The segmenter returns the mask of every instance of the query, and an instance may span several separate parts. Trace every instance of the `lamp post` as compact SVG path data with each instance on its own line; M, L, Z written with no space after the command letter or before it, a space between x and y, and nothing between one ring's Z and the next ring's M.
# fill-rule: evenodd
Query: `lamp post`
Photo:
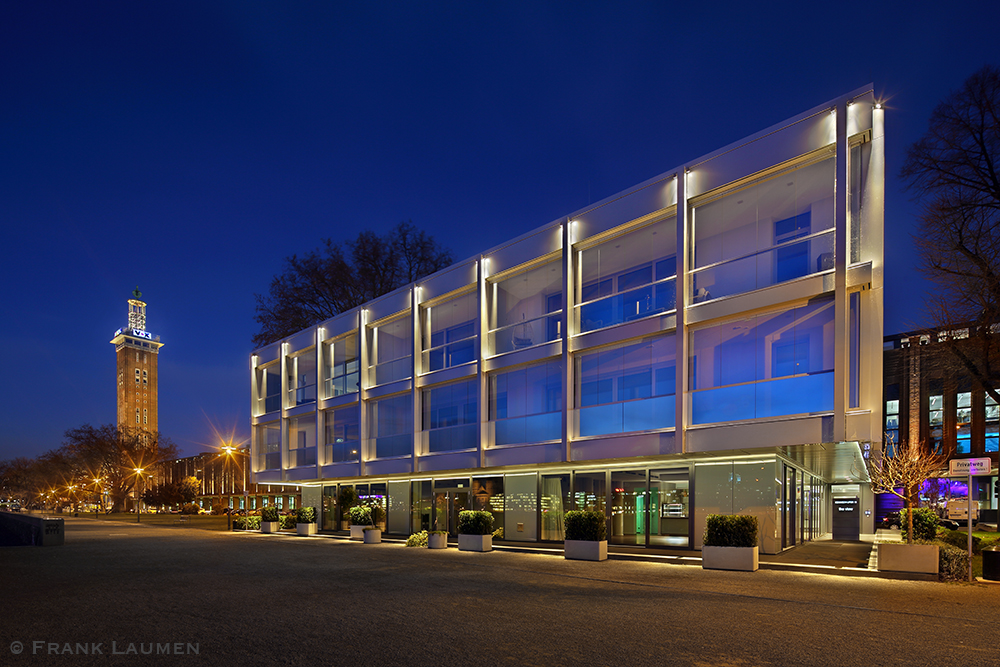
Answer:
M224 465L222 489L221 489L224 495L225 493L226 472L229 472L231 459L233 455L234 448L230 442L225 445L222 448L224 458ZM227 516L227 530L232 531L232 519L231 517L232 509L229 501L227 497L225 512Z
M141 514L140 509L141 493L140 489L142 480L142 474L145 469L139 468L135 468L137 479L136 503L137 523L141 523Z
M101 502L101 493L100 484L101 480L98 478L94 478L94 482L96 495L95 508L95 520L99 519L99 510Z

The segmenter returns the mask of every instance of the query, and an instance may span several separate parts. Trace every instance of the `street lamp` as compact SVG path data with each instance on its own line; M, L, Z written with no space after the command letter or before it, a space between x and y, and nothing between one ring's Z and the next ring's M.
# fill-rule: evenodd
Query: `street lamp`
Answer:
M95 508L95 520L99 519L99 510L101 502L101 491L100 486L101 478L94 478L95 491L96 495Z
M140 505L141 497L141 491L138 489L141 487L143 468L135 468L137 479L136 503L137 523L141 521Z
M225 457L224 461L224 465L222 489L223 495L225 492L226 471L227 473L229 471L231 460L234 454L235 449L230 442L221 448ZM231 519L232 509L230 506L230 501L227 496L226 506L227 524L227 530L232 531L232 517Z

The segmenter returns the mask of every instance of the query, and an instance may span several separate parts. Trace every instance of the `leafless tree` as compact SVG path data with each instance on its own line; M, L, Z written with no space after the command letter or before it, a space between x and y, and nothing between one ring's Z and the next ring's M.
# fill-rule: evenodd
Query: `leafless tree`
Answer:
M256 294L256 320L261 328L251 341L257 346L266 345L355 307L450 265L454 261L450 250L439 246L432 237L408 222L401 222L383 237L369 230L360 232L353 241L341 242L325 239L322 247L300 256L296 255L286 258L283 272L273 277L267 295Z
M1000 258L1000 69L987 65L968 78L960 89L950 94L932 113L926 134L909 148L901 175L922 207L918 232L914 235L922 272L936 287L926 306L933 327L949 332L942 341L952 353L957 371L969 377L1000 403Z
M887 444L884 451L876 453L864 463L869 477L872 493L889 493L903 500L908 511L908 542L913 543L913 505L922 484L929 479L939 477L946 465L947 460L944 456L932 453L927 446L919 442L902 440L898 443L892 442L892 437L886 436Z

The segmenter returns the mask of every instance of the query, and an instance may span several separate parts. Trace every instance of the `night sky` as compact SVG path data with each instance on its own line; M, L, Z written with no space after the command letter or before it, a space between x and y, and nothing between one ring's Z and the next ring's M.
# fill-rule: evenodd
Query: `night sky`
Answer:
M897 178L908 145L920 136L936 103L984 64L1000 65L996 44L998 2L672 3L403 3L131 2L5 2L0 9L0 343L3 355L1 459L34 455L59 446L66 428L115 422L115 353L109 339L126 321L126 301L137 284L148 304L147 329L163 338L159 364L160 430L189 455L216 444L215 430L249 437L249 369L255 293L264 293L286 256L318 247L322 238L349 239L366 227L381 233L408 219L465 258L870 82L887 103L886 334L921 326L922 281L911 265L915 208Z

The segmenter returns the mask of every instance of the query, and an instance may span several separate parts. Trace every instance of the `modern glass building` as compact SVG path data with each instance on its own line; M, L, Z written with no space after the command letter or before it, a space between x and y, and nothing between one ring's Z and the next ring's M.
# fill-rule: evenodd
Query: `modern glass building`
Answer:
M251 354L252 462L257 483L300 483L303 504L322 508L322 529L339 529L338 487L354 486L364 501L385 507L389 534L432 529L454 530L459 509L491 510L507 541L562 541L564 512L573 508L605 511L611 543L700 548L706 514L751 512L760 518L762 552L773 553L833 531L834 496L857 497L859 532L873 532L863 462L872 442L882 442L883 112L868 85L693 161Z

